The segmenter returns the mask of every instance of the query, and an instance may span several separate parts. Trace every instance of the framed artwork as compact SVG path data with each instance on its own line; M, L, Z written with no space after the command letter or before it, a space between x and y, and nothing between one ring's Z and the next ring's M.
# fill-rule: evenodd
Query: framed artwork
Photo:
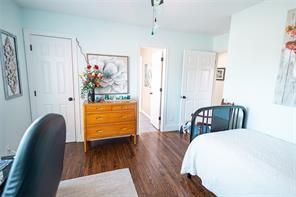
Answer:
M296 9L288 11L287 19L284 33L284 37L281 54L280 64L276 81L275 94L275 103L280 105L291 106L296 106L296 93L295 89L296 85Z
M102 82L100 84L101 88L96 88L96 93L99 94L128 94L129 92L129 77L128 75L129 57L127 56L109 55L95 54L87 54L87 59L90 65L98 65L100 69L103 74Z
M225 73L226 69L224 68L217 68L216 75L216 80L223 81L225 80Z
M12 35L12 34L2 30L0 30L0 61L2 69L3 80L5 99L8 100L22 95L22 91L20 81L19 66L18 62L17 45L17 41L16 36Z
M147 64L145 64L144 67L144 87L149 88L151 88L152 72L152 70L151 65Z

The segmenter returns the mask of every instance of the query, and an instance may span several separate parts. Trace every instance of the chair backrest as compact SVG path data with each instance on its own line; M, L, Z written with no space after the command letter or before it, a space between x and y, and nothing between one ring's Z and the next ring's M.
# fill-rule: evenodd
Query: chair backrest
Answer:
M245 128L246 126L247 110L243 106L231 105L222 105L218 106L213 106L201 108L196 111L192 116L191 125L191 129L190 142L198 135L206 133L213 132L228 130L232 129Z
M3 192L2 197L45 197L55 197L62 173L64 155L66 132L65 120L61 115L55 114L49 114L38 119L32 123L25 133L20 143Z

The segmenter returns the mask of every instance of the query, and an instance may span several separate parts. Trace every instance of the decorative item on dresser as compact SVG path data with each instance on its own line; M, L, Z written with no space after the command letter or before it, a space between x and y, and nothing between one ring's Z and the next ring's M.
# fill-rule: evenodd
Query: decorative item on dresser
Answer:
M90 141L106 138L125 136L129 135L133 136L134 144L136 144L137 124L137 102L133 100L127 101L108 101L97 103L84 103L84 149L86 153L89 144L86 144Z

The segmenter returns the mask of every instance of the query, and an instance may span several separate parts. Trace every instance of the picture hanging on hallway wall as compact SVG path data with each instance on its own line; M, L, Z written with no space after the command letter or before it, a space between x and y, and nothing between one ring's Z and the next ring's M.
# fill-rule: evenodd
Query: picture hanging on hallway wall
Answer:
M217 68L216 75L216 80L220 81L224 81L225 79L225 74L226 68Z
M2 67L3 82L5 98L6 100L21 96L22 94L19 71L18 59L17 50L17 41L16 36L12 35L12 34L2 30L0 30L0 57L1 69Z
M282 48L281 58L279 71L277 77L275 93L275 103L277 104L289 106L296 106L296 49L296 9L288 11L288 16L286 24L285 31L284 40Z
M152 75L152 71L151 64L145 64L144 67L144 87L149 88L151 88Z
M89 64L94 65L98 65L103 75L102 81L100 83L100 87L95 90L99 94L128 94L129 92L129 83L128 72L129 60L128 56L109 55L95 54L87 54L87 59Z

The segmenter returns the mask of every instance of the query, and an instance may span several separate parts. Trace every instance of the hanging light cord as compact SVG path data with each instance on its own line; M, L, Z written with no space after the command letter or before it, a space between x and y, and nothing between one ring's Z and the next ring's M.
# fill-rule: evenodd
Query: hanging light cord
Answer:
M157 23L158 23L157 14L158 16L157 10L163 3L164 2L160 0L160 1L153 4L152 5L153 11L153 15L152 28L151 35L154 36L158 27L159 27Z

